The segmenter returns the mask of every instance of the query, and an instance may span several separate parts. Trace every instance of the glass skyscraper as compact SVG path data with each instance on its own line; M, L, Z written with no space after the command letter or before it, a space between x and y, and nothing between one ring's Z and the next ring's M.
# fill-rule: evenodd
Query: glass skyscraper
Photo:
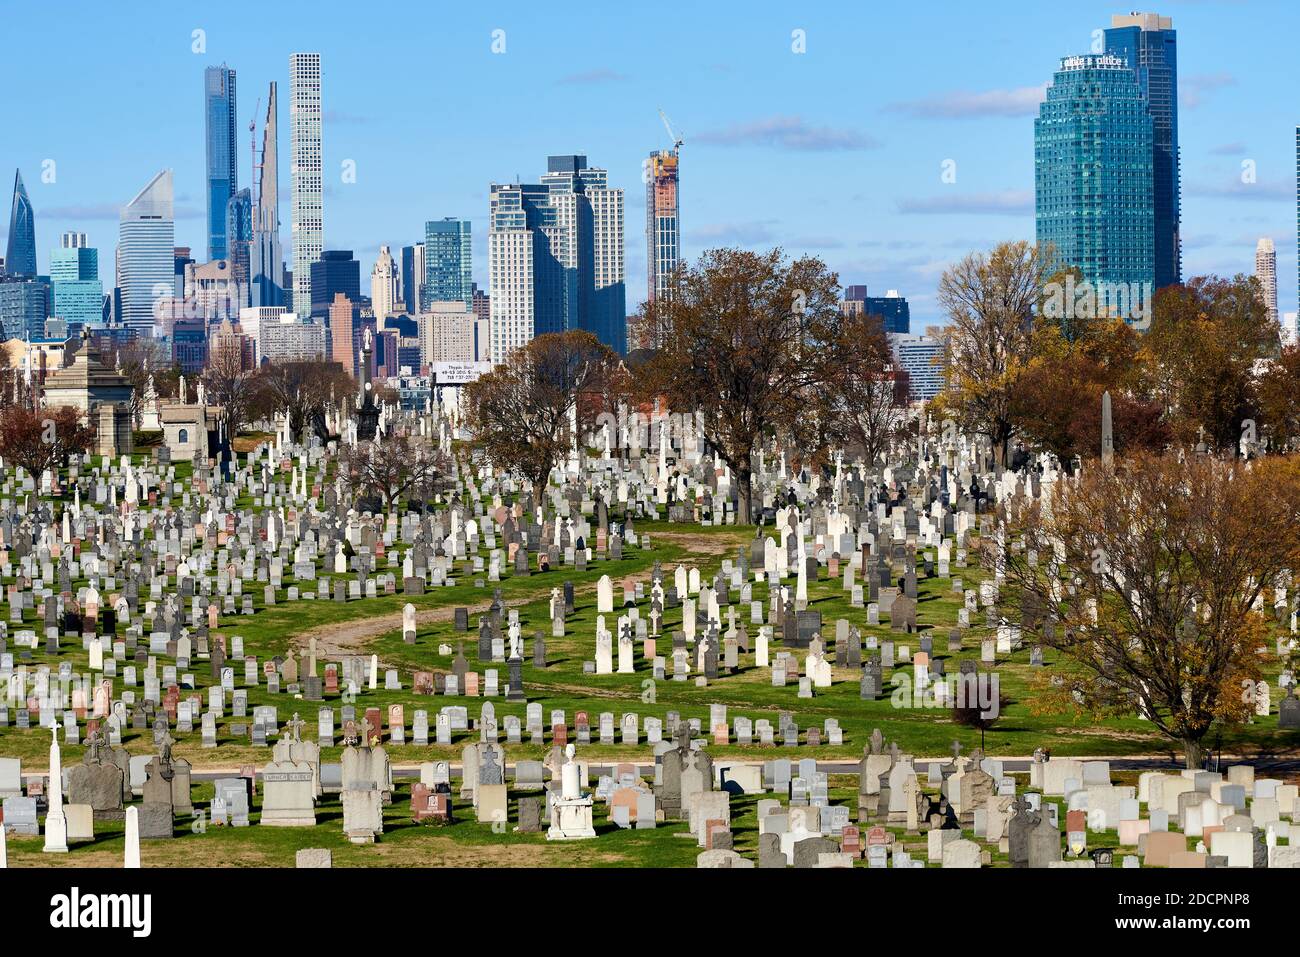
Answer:
M507 354L540 334L586 328L616 351L626 352L626 330L623 243L623 191L607 186L607 170L589 167L583 154L548 156L548 170L539 184L492 185L490 197L489 248L489 288L492 361L503 362Z
M426 222L424 249L424 283L421 291L420 312L427 312L431 303L459 301L470 307L473 301L471 226L469 221L450 218Z
M1088 55L1063 58L1034 124L1037 242L1053 244L1059 266L1074 266L1104 295L1119 294L1121 283L1129 293L1149 297L1155 276L1152 120L1135 74L1121 57L1110 55Z
M97 327L102 324L103 292L98 266L98 250L88 247L84 233L63 233L61 247L52 251L50 258L50 277L53 295L53 316L66 321L69 335L75 335L82 327Z
M156 299L175 295L176 264L174 234L174 195L172 170L162 170L120 211L117 285L120 290L122 324L144 335L152 335Z
M251 250L253 239L253 218L254 214L250 189L244 188L235 193L227 203L227 259L231 265L231 277L238 285L241 306L251 305L249 296Z
M418 243L402 247L402 292L407 314L416 315L422 310L422 290L425 282L424 243Z
M205 69L205 122L208 252L209 260L227 259L229 255L227 206L237 190L236 71L223 65Z
M33 277L37 276L34 213L20 173L16 169L12 201L5 264L5 270L8 275L20 277Z
M1134 71L1153 123L1153 161L1155 272L1156 289L1181 282L1180 209L1180 162L1178 136L1177 66L1177 44L1171 18L1148 13L1113 15L1111 28L1105 31L1105 53L1123 58Z

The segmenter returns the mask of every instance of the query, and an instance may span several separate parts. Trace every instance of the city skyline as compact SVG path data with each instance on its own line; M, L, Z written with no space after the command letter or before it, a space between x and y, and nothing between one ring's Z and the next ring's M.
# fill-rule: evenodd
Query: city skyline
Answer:
M397 250L421 240L425 221L453 216L472 222L474 279L485 288L488 183L527 179L539 156L585 152L609 170L609 185L626 193L625 219L639 224L645 217L642 165L649 151L671 147L656 110L664 107L683 140L682 252L691 261L711 245L772 246L823 257L845 285L867 283L873 296L895 287L911 302L913 333L942 321L933 293L941 269L967 252L999 239L1034 238L1033 123L1043 91L1062 57L1087 52L1121 6L1091 2L1067 10L1024 9L999 27L952 3L937 8L956 39L900 51L883 49L871 69L881 76L849 94L831 82L852 61L854 30L906 29L910 21L899 11L861 12L842 6L809 14L761 4L742 24L722 12L706 12L663 70L644 41L661 28L622 15L608 47L574 45L585 52L556 66L541 52L555 29L525 10L484 17L456 12L443 19L450 61L464 74L455 98L434 94L428 112L482 117L524 71L557 106L544 117L515 116L500 129L478 123L471 138L455 140L413 124L395 87L361 61L394 38L357 30L345 38L327 22L296 21L281 11L266 11L267 29L252 36L233 27L245 13L205 12L206 25L167 11L143 27L157 53L148 65L128 64L127 90L146 88L160 103L149 115L157 133L92 156L83 144L100 124L137 129L129 94L83 131L60 130L54 107L75 93L56 76L43 103L19 103L17 122L30 133L4 159L23 171L38 224L38 271L44 273L57 235L68 228L87 232L107 262L115 239L105 227L137 185L162 166L177 172L176 244L204 250L204 128L198 99L205 68L223 63L240 73L246 92L286 80L289 54L307 50L322 54L324 248L353 249L367 278L381 243ZM1280 276L1295 277L1294 115L1273 115L1268 91L1286 88L1280 65L1287 25L1300 15L1271 4L1273 29L1261 32L1238 4L1173 2L1146 8L1172 20L1179 39L1179 142L1182 158L1183 275L1251 273L1256 239L1274 239ZM92 68L123 29L96 12L66 30L68 46ZM625 237L627 313L646 295L646 248L639 228ZM1295 311L1295 283L1279 283L1279 310ZM286 202L279 216L289 266L293 255ZM412 10L412 34L422 34L430 15ZM261 109L246 102L237 118L239 129ZM504 30L504 54L491 52L497 29ZM192 52L194 30L203 30L204 52ZM341 166L353 162L356 182L342 181ZM253 181L241 148L239 180ZM57 176L47 182L45 160L57 163ZM397 38L394 60L414 39ZM805 53L793 52L802 30Z

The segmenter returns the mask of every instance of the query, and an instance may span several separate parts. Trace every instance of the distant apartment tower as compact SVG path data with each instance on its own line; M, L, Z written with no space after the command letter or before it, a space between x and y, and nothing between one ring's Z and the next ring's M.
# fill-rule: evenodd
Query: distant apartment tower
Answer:
M353 302L343 293L337 293L331 303L329 309L329 329L330 359L334 362L339 363L348 374L355 376L357 371L354 345L355 313Z
M277 86L274 81L270 83L261 154L261 163L254 173L257 184L257 193L253 211L253 238L250 251L250 305L262 307L284 306L286 298L283 283L283 260L280 241L278 211L278 151Z
M539 184L493 185L490 189L490 209L488 243L491 361L501 363L515 349L527 344L536 335L563 329L559 289L558 265L550 254L544 223L553 218L547 189Z
M62 234L60 248L52 251L50 258L50 280L52 285L53 303L52 315L66 321L69 334L74 334L83 328L102 326L103 289L99 274L97 249L89 247L85 233L67 232Z
M1262 288L1262 297L1268 313L1268 320L1272 326L1277 326L1279 319L1276 268L1276 254L1273 239L1265 237L1258 239L1255 256L1255 276Z
M396 314L401 309L400 288L400 273L388 246L382 244L371 275L371 297L373 310L376 321L380 323L390 315Z
M551 246L553 254L564 268L564 294L565 328L587 329L615 351L626 353L626 303L624 261L624 190L608 187L608 170L588 166L585 154L566 154L548 157L548 171L541 180L551 191L551 203L557 212Z
M899 368L908 373L910 398L914 401L929 401L941 392L945 383L945 358L943 341L936 337L892 334L888 337L895 361Z
M459 301L430 303L428 309L420 314L418 320L418 334L421 366L441 361L472 362L478 360L482 354L481 347L486 347L486 323L478 318L471 307Z
M174 195L172 170L162 170L120 211L117 285L120 289L122 323L138 334L150 336L154 322L154 301L175 293L176 271L174 236Z
M646 181L647 301L653 303L665 295L673 273L681 259L679 208L679 155L677 149L652 151L647 161Z
M401 280L402 296L407 314L413 316L418 314L422 307L422 291L425 281L426 268L423 242L402 247Z
M1126 15L1113 15L1111 28L1105 31L1105 53L1123 58L1134 73L1153 123L1152 164L1154 218L1154 281L1156 289L1181 282L1180 205L1180 163L1178 129L1177 39L1171 18L1151 13L1131 13Z
M6 251L3 272L12 277L34 278L37 274L34 212L20 173L16 170L13 190Z
M236 72L224 65L207 67L204 74L205 92L205 124L208 254L210 261L229 257L227 205L238 189Z
M295 312L300 316L307 317L314 301L312 291L312 265L320 258L323 248L322 117L320 54L296 53L290 56L291 122L292 234L294 248L293 267L293 300Z
M472 262L471 225L469 221L449 217L444 219L425 222L425 240L423 244L424 278L421 296L420 311L426 311L431 303L461 301L467 306L472 306Z
M606 170L588 167L585 155L549 156L548 171L538 184L493 184L490 191L489 244L489 293L491 324L491 360L500 363L512 351L540 334L586 328L615 350L626 351L622 191L608 189Z
M1154 290L1155 272L1152 120L1135 74L1123 58L1109 54L1064 57L1034 123L1037 242L1054 246L1059 266L1079 268L1084 278L1097 289L1099 308L1110 307L1119 296L1149 296Z

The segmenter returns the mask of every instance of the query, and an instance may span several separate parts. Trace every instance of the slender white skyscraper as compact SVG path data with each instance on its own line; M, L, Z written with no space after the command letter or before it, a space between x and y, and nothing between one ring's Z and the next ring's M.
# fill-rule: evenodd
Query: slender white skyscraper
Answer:
M152 335L156 300L175 295L174 192L172 170L162 170L121 210L117 256L117 284L120 290L122 323L144 335Z
M1269 322L1275 325L1279 322L1276 268L1276 256L1274 242L1269 238L1260 238L1257 243L1255 269L1255 275L1262 288L1264 303L1268 311Z
M396 305L400 300L400 273L388 246L381 245L376 263L372 270L371 283L371 296L374 315L377 322L382 323L385 318L397 312Z
M296 314L305 318L311 315L311 264L319 260L323 247L322 137L320 54L314 53L294 53L290 57L291 120L292 236L294 249L293 268L293 309Z

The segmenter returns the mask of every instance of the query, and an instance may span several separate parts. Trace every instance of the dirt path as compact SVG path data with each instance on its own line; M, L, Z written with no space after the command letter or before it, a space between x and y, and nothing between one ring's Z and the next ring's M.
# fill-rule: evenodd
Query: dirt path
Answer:
M353 655L363 653L367 644L378 636L400 629L403 623L402 612L388 614L321 625L304 631L298 636L297 643L304 652L312 638L316 638L318 658ZM656 532L654 538L685 549L690 553L682 558L688 565L692 560L714 558L732 553L738 545L724 535L699 535L681 532ZM448 622L454 618L455 605L431 609L417 610L416 619L417 626ZM545 599L548 593L544 588L536 593L503 601L506 608L518 607ZM650 579L653 569L648 567L614 579L616 583L646 581ZM466 606L471 616L488 612L491 606L491 599ZM575 595L594 595L596 583L592 582L575 587ZM672 563L664 567L665 575L678 563Z

